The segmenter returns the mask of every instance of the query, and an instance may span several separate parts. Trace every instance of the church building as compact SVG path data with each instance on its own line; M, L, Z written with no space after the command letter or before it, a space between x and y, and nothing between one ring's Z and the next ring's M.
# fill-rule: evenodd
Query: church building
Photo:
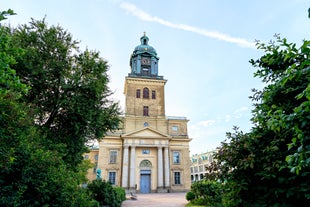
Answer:
M96 164L96 168L89 171L88 179L96 179L96 173L99 168L102 179L109 180L113 185L122 187L128 192L146 193L163 192L180 192L189 191L191 184L189 143L191 140L188 135L187 126L188 120L184 117L166 116L165 111L165 85L167 81L164 77L159 75L159 59L155 49L148 44L149 38L144 34L140 39L141 44L136 46L130 58L130 65L131 71L125 78L124 92L126 100L125 105L125 113L122 119L122 125L119 130L108 133L99 143L99 148L91 150L91 152L85 155L89 159Z

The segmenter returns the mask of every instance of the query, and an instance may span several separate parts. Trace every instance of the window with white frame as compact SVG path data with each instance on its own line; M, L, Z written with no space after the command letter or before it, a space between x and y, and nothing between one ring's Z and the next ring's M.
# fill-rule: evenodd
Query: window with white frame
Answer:
M181 184L181 173L179 172L174 172L174 184L178 185Z
M173 151L173 164L180 164L180 152L178 151Z
M109 172L109 182L113 185L117 184L116 183L116 172Z
M108 163L112 164L115 164L117 159L117 151L115 150L111 150L110 153L110 162Z

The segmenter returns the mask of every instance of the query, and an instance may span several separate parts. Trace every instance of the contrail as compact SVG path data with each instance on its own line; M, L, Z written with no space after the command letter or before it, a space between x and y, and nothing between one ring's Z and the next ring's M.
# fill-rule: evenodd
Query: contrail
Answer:
M168 27L182 30L191 32L202 35L208 37L236 44L242 47L255 48L255 43L242 38L238 38L225 34L215 31L210 31L205 29L194 27L189 25L181 24L176 24L149 14L138 8L133 4L127 3L128 2L125 2L121 3L120 7L129 12L133 15L144 21L146 21L155 22Z

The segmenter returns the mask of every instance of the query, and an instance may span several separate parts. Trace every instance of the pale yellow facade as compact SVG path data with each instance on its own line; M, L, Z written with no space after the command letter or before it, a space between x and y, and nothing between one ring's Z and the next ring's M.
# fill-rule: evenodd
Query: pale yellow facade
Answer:
M125 79L124 93L126 100L125 109L125 113L122 119L122 123L119 130L107 134L99 143L99 149L95 152L91 151L88 155L94 157L98 154L97 159L93 160L97 163L97 169L90 169L88 179L96 179L96 170L101 169L100 176L106 180L110 180L113 185L122 187L128 192L148 193L157 192L182 192L190 190L191 182L189 146L190 139L188 135L187 126L188 120L184 117L170 117L165 115L165 85L167 81L162 76L158 76L158 60L156 52L152 47L147 44L148 38L144 35L141 39L141 45L137 46L130 60L131 66L131 72Z
M214 159L214 155L217 151L216 150L212 150L204 153L192 155L191 158L191 165L190 169L191 173L191 182L199 181L205 179L209 178L208 177L209 171L208 173L207 167L209 167Z

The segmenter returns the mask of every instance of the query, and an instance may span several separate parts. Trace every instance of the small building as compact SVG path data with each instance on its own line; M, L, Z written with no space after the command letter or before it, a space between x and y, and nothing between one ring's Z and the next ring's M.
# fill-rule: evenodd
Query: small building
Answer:
M188 135L187 127L188 119L184 117L166 116L165 111L165 85L167 81L162 76L158 75L159 69L159 60L155 49L148 44L149 38L144 34L140 39L141 44L136 46L130 58L130 65L131 71L125 79L124 92L126 100L125 107L125 113L122 119L122 124L121 129L113 132L109 132L99 143L99 149L85 155L94 156L98 155L98 160L94 160L97 168L90 171L89 179L95 179L96 175L96 170L100 169L102 179L109 180L113 185L122 187L128 192L148 193L157 192L180 192L189 191L191 186L190 175L190 166L189 143L191 140Z
M206 167L210 166L210 165L213 160L214 153L216 152L214 149L213 151L205 152L206 153L196 154L191 156L191 165L190 169L191 173L191 182L193 182L201 180L205 178L208 178L208 173L206 169Z

